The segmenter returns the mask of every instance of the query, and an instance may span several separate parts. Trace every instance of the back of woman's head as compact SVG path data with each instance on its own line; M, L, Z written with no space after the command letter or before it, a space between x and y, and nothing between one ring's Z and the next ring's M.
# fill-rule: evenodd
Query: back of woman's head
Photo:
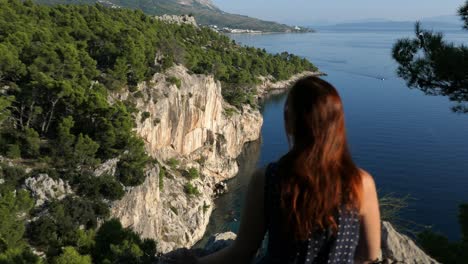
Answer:
M294 235L294 239L305 240L314 230L330 228L335 231L337 230L336 214L339 208L344 205L349 209L359 209L361 189L361 178L359 170L352 160L347 143L342 102L335 88L327 82L317 77L307 77L298 81L289 92L285 107L285 120L286 130L292 145L291 151L281 159L279 165L279 172L282 181L281 190L281 205L287 233Z

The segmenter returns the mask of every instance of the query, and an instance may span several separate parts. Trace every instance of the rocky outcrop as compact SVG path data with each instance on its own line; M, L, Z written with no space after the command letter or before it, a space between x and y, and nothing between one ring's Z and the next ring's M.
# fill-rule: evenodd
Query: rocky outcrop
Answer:
M161 74L156 74L149 82L141 83L133 96L127 93L113 94L109 100L111 101L132 99L135 106L140 113L137 119L136 133L145 141L146 151L161 164L148 171L148 176L144 184L129 191L122 200L115 203L112 208L112 215L118 217L124 226L130 226L144 237L157 240L159 252L166 252L178 247L190 247L203 236L212 210L214 191L216 184L236 175L238 168L236 157L240 154L245 143L259 138L262 121L259 111L247 106L235 113L226 114L226 109L233 108L224 101L221 92L221 84L211 76L189 74L186 68L178 65ZM196 171L199 176L192 179L186 175L189 169Z
M114 158L106 161L99 165L94 171L94 175L97 177L98 177L105 174L113 176L115 175L117 165L120 160L119 158Z
M210 254L218 251L228 246L233 243L233 242L236 238L236 234L232 232L225 232L227 233L222 233L216 234L211 237L205 246L204 249L207 254Z
M288 89L297 81L302 78L310 76L321 76L325 74L318 71L307 71L292 76L290 79L282 81L275 81L273 76L260 77L261 85L257 86L258 98L261 99L268 95L272 95L282 93L287 89Z
M198 25L195 18L193 16L189 15L170 15L164 14L166 15L158 16L154 17L158 20L164 21L170 23L178 24L179 25L186 24L198 27Z
M408 237L396 231L392 225L388 222L382 222L382 251L383 263L394 263L417 264L436 264L439 263L425 253ZM236 234L230 232L217 234L213 235L203 249L205 254L210 254L230 245L236 239Z
M422 263L429 264L434 264L438 263L423 251L408 237L396 231L394 227L388 222L383 222L382 227L382 254L384 259L388 260L388 263L397 263L418 264Z
M61 179L54 180L46 174L40 174L34 177L31 177L25 180L25 187L30 190L32 194L36 201L35 207L42 206L45 202L50 201L55 199L60 200L66 197L67 195L72 193L71 188L67 182L65 182Z

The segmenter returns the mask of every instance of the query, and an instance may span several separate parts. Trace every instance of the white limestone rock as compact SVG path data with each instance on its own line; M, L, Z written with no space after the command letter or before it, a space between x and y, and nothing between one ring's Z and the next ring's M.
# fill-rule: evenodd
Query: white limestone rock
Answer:
M60 200L64 198L68 195L73 193L72 189L67 182L65 182L61 179L54 180L46 174L40 174L34 177L31 177L25 180L25 185L28 190L30 190L33 196L36 200L36 207L43 205L45 202L50 201L55 199Z
M433 259L429 256L416 245L410 238L405 235L399 233L395 229L389 222L382 222L382 252L383 258L389 261L388 263L397 263L418 264L422 263L429 264L437 264L438 262Z
M106 174L113 176L114 176L116 171L117 165L120 160L119 158L112 158L114 159L110 159L99 165L94 171L94 175L97 177Z
M190 15L172 15L164 14L164 15L154 17L158 20L164 21L166 22L180 25L185 24L191 25L197 27L198 27L195 17L194 17Z
M216 252L232 244L233 243L237 236L235 233L231 232L228 232L224 233L219 233L212 236L207 243L204 249L205 249L206 253L209 254Z

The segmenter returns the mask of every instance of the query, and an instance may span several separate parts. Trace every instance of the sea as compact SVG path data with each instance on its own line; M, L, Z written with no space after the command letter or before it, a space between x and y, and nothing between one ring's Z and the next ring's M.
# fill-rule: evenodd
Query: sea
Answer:
M286 51L308 59L328 75L324 78L337 88L344 102L347 132L352 154L357 164L372 174L376 182L379 196L404 199L406 204L394 217L404 231L411 235L426 228L447 236L451 241L460 239L460 227L458 223L458 206L462 203L468 203L468 114L456 114L450 108L454 105L446 97L426 95L418 89L410 88L396 75L397 63L392 59L391 51L394 44L398 39L415 36L413 31L408 27L392 28L361 27L325 27L314 33L298 34L233 34L228 36L240 44L265 49L269 52L276 53ZM260 140L247 144L239 159L240 170L237 176L228 182L229 192L216 200L216 208L211 217L205 238L200 242L201 246L211 234L229 231L237 231L247 186L254 170L278 159L288 151L289 147L285 134L282 114L286 93L270 97L262 103L261 110L264 120ZM456 28L444 27L433 31L443 31L446 40L460 45L468 43L468 32Z

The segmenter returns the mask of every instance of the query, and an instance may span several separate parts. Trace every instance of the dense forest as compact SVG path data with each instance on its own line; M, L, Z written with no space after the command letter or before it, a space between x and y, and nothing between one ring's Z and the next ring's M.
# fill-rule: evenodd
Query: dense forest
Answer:
M109 218L109 203L124 197L125 187L140 185L145 179L144 169L147 164L156 162L145 153L144 144L134 133L136 111L128 101L111 103L107 102L107 93L127 90L137 95L137 84L149 79L155 72L163 72L176 63L185 65L193 74L211 74L223 83L223 94L228 101L238 107L250 102L259 76L271 75L277 80L282 80L302 71L316 69L309 61L287 53L272 55L263 50L241 46L212 30L185 25L180 26L159 21L137 10L113 9L98 5L78 5L40 6L31 1L0 0L0 156L5 157L0 159L0 263L38 263L42 262L61 263L151 263L155 257L155 241L141 239L130 230L123 228L117 220ZM52 179L62 180L71 185L73 193L60 200L54 200L38 206L29 192L24 187L25 179L46 173ZM119 156L115 178L109 175L93 176L94 169L102 162ZM45 253L45 258L38 257L33 251Z
M203 4L197 1L189 1L190 4L181 4L182 0L141 0L137 1L131 0L109 0L105 1L93 0L34 0L39 3L44 4L93 4L99 2L108 6L115 6L141 10L147 14L152 15L175 14L173 15L192 14L196 18L198 23L204 25L216 25L219 27L226 27L240 29L245 29L258 30L264 32L298 32L294 27L274 22L266 21L246 16L228 13L224 12L212 4ZM309 31L302 28L299 32Z

